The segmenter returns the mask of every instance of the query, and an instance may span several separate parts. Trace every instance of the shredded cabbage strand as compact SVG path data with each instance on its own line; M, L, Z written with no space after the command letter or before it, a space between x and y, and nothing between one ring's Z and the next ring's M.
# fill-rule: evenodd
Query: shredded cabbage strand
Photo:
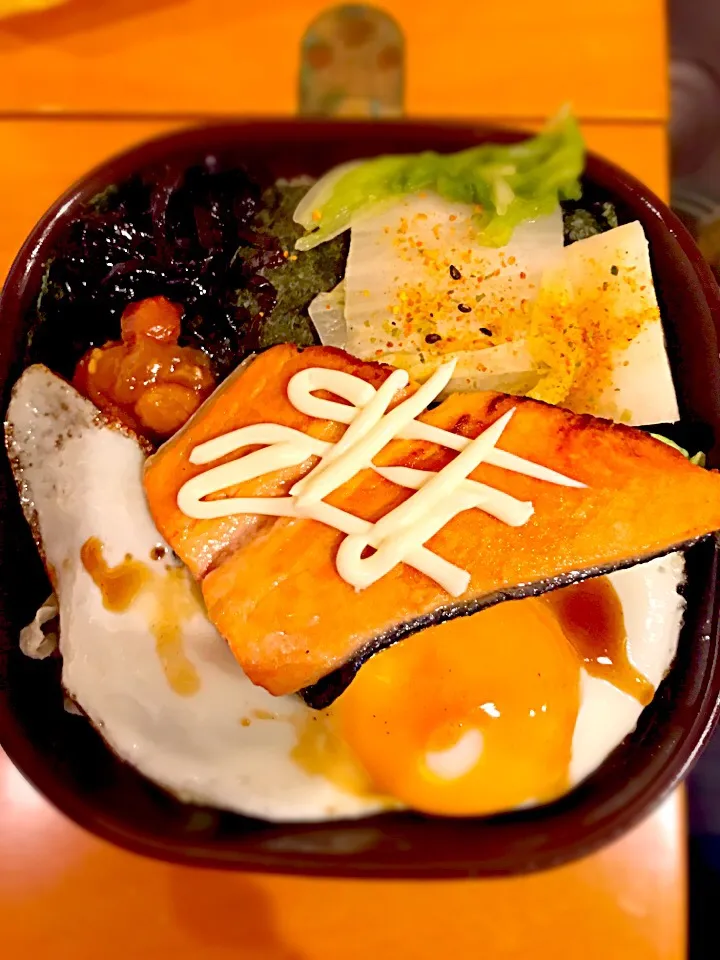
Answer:
M694 465L704 467L706 463L706 456L704 452L700 451L691 456L688 450L682 447L670 439L660 434L650 433L651 437L673 448L679 452Z
M578 199L581 193L579 180L584 164L584 143L576 120L565 110L537 136L512 145L486 144L446 156L431 151L413 155L384 156L329 171L297 207L293 218L309 232L295 243L298 250L308 250L336 236L349 228L357 217L388 201L425 190L436 192L448 200L475 206L479 243L489 246L500 246L508 242L516 226L523 221L551 213L560 199Z

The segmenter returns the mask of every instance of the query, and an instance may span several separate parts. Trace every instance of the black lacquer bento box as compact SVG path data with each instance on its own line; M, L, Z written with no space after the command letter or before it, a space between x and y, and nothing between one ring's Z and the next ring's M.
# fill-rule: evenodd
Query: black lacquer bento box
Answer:
M716 544L710 538L688 552L687 612L676 661L638 727L591 777L563 799L547 806L487 818L446 819L391 812L358 821L280 825L184 804L163 792L114 756L91 726L64 711L58 660L30 661L19 652L18 634L49 590L47 581L21 511L7 461L3 456L0 492L0 743L23 774L62 812L98 836L142 854L174 862L234 869L331 876L420 878L505 875L546 868L587 854L614 839L645 816L683 779L712 732L717 717L720 681ZM27 317L38 294L47 257L80 208L110 185L120 183L137 171L167 161L192 164L211 154L231 165L262 167L275 177L318 175L343 160L394 152L454 151L486 141L511 142L521 134L474 125L419 123L310 122L287 120L229 124L191 129L138 146L89 173L60 197L32 231L14 262L0 300L0 381L5 409L12 384L21 371ZM641 183L608 162L590 155L585 171L585 187L614 203L620 222L640 220L650 241L653 271L683 420L705 438L709 466L720 467L720 365L717 358L720 293L693 240L673 213Z

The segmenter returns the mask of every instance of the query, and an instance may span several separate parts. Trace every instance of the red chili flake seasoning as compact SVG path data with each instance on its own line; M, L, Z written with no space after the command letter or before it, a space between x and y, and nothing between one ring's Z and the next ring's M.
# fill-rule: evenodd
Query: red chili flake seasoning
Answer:
M522 271L519 273L520 279L526 279L526 272Z

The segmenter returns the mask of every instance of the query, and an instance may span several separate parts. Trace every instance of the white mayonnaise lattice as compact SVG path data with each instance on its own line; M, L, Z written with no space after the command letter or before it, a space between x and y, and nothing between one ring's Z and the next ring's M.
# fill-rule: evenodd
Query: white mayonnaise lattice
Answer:
M288 385L288 398L296 410L310 417L332 420L349 426L336 444L316 439L297 430L274 423L255 424L238 429L196 446L189 455L192 464L210 464L250 445L262 448L211 468L184 483L176 498L181 511L194 519L211 519L242 513L315 519L346 534L338 549L336 564L339 575L358 590L371 585L402 561L429 576L454 597L465 592L471 575L424 546L445 524L462 511L477 508L511 526L523 526L533 513L533 505L468 477L483 462L553 484L569 487L584 487L580 482L496 447L516 408L508 411L473 440L416 420L446 387L453 374L454 362L440 367L415 393L388 411L394 396L408 385L408 373L396 369L377 390L363 379L342 371L311 367L294 375ZM388 480L417 492L373 524L324 502L324 498L367 467ZM406 467L377 467L372 459L394 438L426 440L458 452L457 456L437 473ZM311 457L319 457L317 464L290 489L288 496L204 499L228 488L282 468L300 465ZM344 404L314 396L321 389L349 401ZM374 552L363 557L369 546Z

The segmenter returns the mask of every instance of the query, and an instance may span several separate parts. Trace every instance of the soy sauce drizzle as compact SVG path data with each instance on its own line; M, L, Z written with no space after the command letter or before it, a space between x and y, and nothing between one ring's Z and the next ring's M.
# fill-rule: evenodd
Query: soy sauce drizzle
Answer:
M187 573L183 568L171 567L156 571L127 554L121 563L111 567L105 559L102 542L96 537L90 537L83 543L80 553L81 562L100 592L104 607L114 613L122 613L128 610L141 595L147 593L147 602L143 609L148 618L148 626L155 640L157 654L168 684L178 696L191 697L199 691L201 683L196 667L186 654L183 643L182 624L193 617L199 608L199 602L194 594L187 586Z
M627 650L627 637L622 606L617 593L607 577L592 579L546 594L544 599L550 606L567 638L579 657L585 670L592 676L606 680L622 691L630 695L643 705L647 705L653 697L654 687L630 662Z
M146 585L150 577L150 572L145 564L127 555L122 562L111 567L104 558L102 542L96 537L90 537L82 545L80 555L82 564L100 591L105 609L118 613L128 610L134 601Z

